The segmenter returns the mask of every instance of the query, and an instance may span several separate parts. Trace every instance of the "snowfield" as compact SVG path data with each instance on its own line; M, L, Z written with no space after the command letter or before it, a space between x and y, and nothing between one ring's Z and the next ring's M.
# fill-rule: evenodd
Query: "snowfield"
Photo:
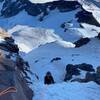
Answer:
M79 48L65 48L55 43L50 43L43 46L41 46L38 48L30 52L25 56L24 55L24 59L28 61L31 67L31 70L39 76L39 80L41 83L41 81L43 82L44 81L44 77L47 71L51 71L53 75L56 82L62 82L64 79L65 72L65 68L67 64L78 64L85 63L92 64L94 67L95 68L100 65L99 59L100 61L100 56L98 54L100 51L100 45L99 47L100 40L94 39L92 39L88 44ZM62 59L57 61L52 62L50 61L54 58L59 57ZM36 78L33 77L33 82L36 81L37 81ZM41 72L40 70L41 68ZM81 77L80 75L79 77Z
M40 98L43 100L64 100L68 99L69 100L91 100L91 99L95 100L99 100L99 95L100 89L99 91L100 86L95 84L96 83L89 82L91 83L79 83L75 82L71 83L72 82L63 83L64 78L65 74L65 68L67 64L78 64L85 63L92 64L96 70L96 67L100 65L99 59L100 61L100 56L97 54L100 52L100 48L99 43L100 45L100 40L96 39L92 39L88 44L80 48L67 48L67 49L55 43L50 43L40 47L32 51L25 56L24 55L24 59L28 61L31 67L31 71L37 75L38 75L39 79L38 81L34 74L32 77L31 75L33 84L31 87L34 91L35 93L35 97L34 95L33 100L40 100ZM52 74L56 83L53 85L48 86L43 84L44 82L44 77L47 71L50 71ZM85 73L83 70L82 74L76 77L75 75L75 78L83 78L85 77ZM51 60L56 57L60 57L62 59L57 61L51 62ZM74 80L74 77L73 78Z
M79 64L84 63L91 64L95 67L93 68L96 69L96 67L100 66L100 39L96 38L100 32L100 27L86 23L79 23L77 20L76 15L79 11L83 10L79 8L78 9L62 13L57 10L59 9L52 10L48 15L44 17L43 21L39 21L40 15L35 17L35 16L28 15L28 13L24 10L19 13L15 16L8 18L6 18L0 17L0 27L4 28L15 40L16 44L18 44L20 51L21 56L27 61L29 62L30 68L34 75L30 75L31 79L33 83L31 87L33 90L35 94L33 98L33 100L100 100L100 86L93 82L86 83L70 82L63 82L66 71L65 70L67 64ZM100 24L100 13L99 0L95 2L98 2L96 3L92 3L96 1L94 0L78 0L82 5L84 9L92 13L96 19ZM52 85L44 85L44 77L48 70L52 73L52 74L56 83ZM75 48L75 46L74 42L75 42L81 38L89 38L90 40L89 44L84 45L79 48ZM56 1L54 0L29 0L33 3L42 3ZM84 70L81 74L82 75L76 76L79 78L84 78L86 73ZM65 22L66 22L66 30L60 26ZM51 62L53 61L52 60L57 57L61 58L62 59L55 61ZM35 76L35 73L39 77L39 81ZM2 7L2 3L0 3L0 10ZM76 0L65 0L68 1L78 1ZM76 78L74 75L73 79Z
M100 90L100 86L96 85L96 84L91 82L89 83L83 84L85 83L76 83L78 82L72 83L62 83L48 86L37 82L38 83L34 83L33 88L35 91L35 95L33 100L40 100L41 97L41 100L99 100L100 98L100 94L99 96Z
M19 26L16 26L8 31L8 33L12 34L12 35L15 39L15 40L18 45L20 49L20 51L26 52L27 53L38 47L42 45L44 45L48 43L55 42L62 46L67 47L75 47L75 45L73 43L64 41L63 39L62 41L62 38L58 36L58 35L54 33L54 30L47 29L37 28L32 28L32 27L17 25Z

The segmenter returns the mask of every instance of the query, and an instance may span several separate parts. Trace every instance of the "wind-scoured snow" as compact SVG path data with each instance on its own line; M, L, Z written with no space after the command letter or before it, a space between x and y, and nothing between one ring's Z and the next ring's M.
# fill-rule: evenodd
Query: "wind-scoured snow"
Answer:
M18 25L13 28L9 30L8 29L8 33L12 34L12 36L13 36L21 51L26 52L26 53L31 51L33 49L38 47L42 45L44 45L48 43L55 42L62 46L67 47L65 48L71 47L75 47L75 45L70 42L65 41L60 37L56 34L55 35L54 30L50 29L36 28L25 26Z
M59 1L57 0L29 0L30 2L35 3L44 3L48 2Z

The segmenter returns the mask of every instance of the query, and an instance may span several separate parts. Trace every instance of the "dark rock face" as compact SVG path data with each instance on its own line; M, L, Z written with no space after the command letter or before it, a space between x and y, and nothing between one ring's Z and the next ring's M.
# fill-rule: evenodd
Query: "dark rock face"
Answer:
M95 81L96 77L96 74L94 73L87 72L84 80L86 82Z
M55 57L57 58L53 58L50 62L52 62L57 61L62 59L59 57Z
M81 11L76 14L76 18L78 18L78 22L80 22L81 24L81 22L90 24L95 25L100 27L100 25L93 16L92 13L88 12L83 9L81 10L83 11Z
M3 3L3 7L1 11L1 16L8 17L9 17L13 16L17 14L22 10L23 10L24 5L21 4L20 0L15 0L17 1L12 2L12 0L5 0L4 5Z
M79 47L80 47L88 43L89 41L90 43L90 39L88 38L82 38L78 40L79 41L74 42L76 48Z
M77 69L77 67L71 64L68 64L66 67L66 74L64 80L65 81L70 80L71 79L73 75L80 75L80 70Z
M75 82L76 81L81 83L86 83L91 81L96 82L98 85L100 85L100 66L99 67L97 67L96 72L91 72L96 70L93 69L93 66L89 64L85 64L84 62L83 64L75 65L76 66L76 68L79 68L81 72L83 69L84 71L89 71L86 73L84 78L75 78L75 79L72 79L72 75L71 74L66 74L65 77L64 81L68 81L68 80L71 80L71 82ZM71 67L72 65L70 64L71 66L68 66ZM72 79L72 80L71 79Z
M100 38L100 32L97 37L99 40Z
M96 77L97 73L94 73L95 71L92 65L84 63L75 65L71 64L68 64L66 67L66 72L65 76L64 81L68 81L71 80L71 82L77 81L80 82L84 82L95 81L96 79ZM86 71L87 72L84 79L79 78L73 79L75 80L72 79L74 74L75 76L76 74L76 76L81 74L81 71ZM100 73L99 67L97 70L98 73ZM92 73L91 74L91 72L92 72Z
M85 71L94 72L95 71L92 65L84 63L77 65L76 66L80 69Z
M11 37L6 37L4 42L0 43L0 49L13 53L18 53L19 51L18 44L17 46L14 42L14 39Z
M95 82L100 85L100 65L98 68L97 66L96 74L96 78Z
M50 8L50 10L52 10L56 8L58 8L59 11L62 12L70 11L75 9L81 6L80 5L78 2L74 1L66 1L62 0L60 1L55 1L51 3L47 3L47 5L52 5L48 8Z
M98 74L100 74L100 66L98 66L96 72Z
M33 16L37 16L41 14L42 12L43 16L38 20L42 21L44 16L48 15L48 13L52 10L57 9L61 12L66 12L74 10L78 8L80 8L83 10L79 12L76 14L76 18L77 17L79 22L83 22L98 26L100 26L100 25L93 16L92 13L88 12L81 8L83 7L76 1L67 1L61 0L47 3L41 4L34 4L32 3L28 0L13 0L15 1L11 0L0 0L0 2L4 2L3 5L2 9L1 10L1 16L6 17L6 18L11 17L16 15L23 10L25 10L29 15Z
M73 66L75 65L69 64L66 66L66 70L67 74L76 75L80 75L80 71L76 68L78 67Z
M70 74L66 74L64 80L65 81L71 80L72 79L72 75Z
M20 83L23 89L23 91L25 95L28 99L28 100L32 100L32 99L34 95L34 93L31 88L28 87L25 81L26 80L20 80Z
M38 19L41 21L43 21L44 16L48 15L51 10L57 9L61 12L66 12L74 10L78 8L81 8L81 11L76 14L77 19L78 17L78 22L82 23L80 22L88 23L93 25L100 26L100 25L93 16L92 13L85 11L80 4L76 1L67 1L61 0L47 3L41 4L34 4L32 3L28 0L13 0L15 1L11 0L0 0L0 2L4 2L3 5L2 9L1 10L1 16L5 17L6 18L11 17L16 15L23 10L25 10L29 15L33 16L37 16L41 14L42 12L43 16Z
M79 7L81 5L77 2L75 1L71 2L73 1L62 1L64 0L60 1L56 1L48 3L42 4L34 4L27 0L17 0L13 2L12 0L3 0L0 2L4 1L3 7L1 11L1 16L8 17L14 16L15 15L19 13L20 11L25 10L29 15L36 16L42 13L43 13L44 17L46 15L48 15L48 9L51 10L53 10L57 8L60 12L64 12L68 11L73 10Z
M0 58L0 100L32 100L33 96L34 96L34 92L33 91L29 86L29 85L26 81L26 80L23 75L22 75L18 69L16 69L16 64L14 60L13 62L13 60L9 58L4 58L6 57L1 55Z
M86 77L82 79L80 78L76 78L72 80L71 81L71 82L75 82L76 81L82 83L86 83L92 81L94 81L95 83L96 78L96 74L94 73L87 72L85 76Z

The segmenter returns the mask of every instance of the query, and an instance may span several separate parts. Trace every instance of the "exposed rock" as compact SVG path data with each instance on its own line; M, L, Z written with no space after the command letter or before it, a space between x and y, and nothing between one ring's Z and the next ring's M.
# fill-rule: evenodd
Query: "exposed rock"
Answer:
M14 39L11 37L5 37L4 39L6 40L0 43L0 49L13 53L18 53L19 51L18 44L17 46L14 42Z
M4 40L8 43L14 43L14 39L11 37L5 37Z
M83 78L76 78L70 81L73 82L77 82L75 81L82 83L86 83L92 81L94 81L95 83L96 75L95 73L91 73L87 72L85 76L85 78L81 79Z
M67 1L61 0L59 1L55 1L51 3L47 3L47 4L52 6L48 7L51 9L49 10L52 10L56 8L58 8L59 11L62 12L70 11L75 9L81 6L80 5L77 1Z
M70 28L72 28L73 24L72 25L72 20L70 20L70 21L62 23L61 26L62 29L63 27L64 31L65 32Z
M83 8L81 11L76 14L77 19L78 17L78 22L82 23L86 23L98 26L100 27L100 25L97 21L93 16L91 12L85 11Z
M96 74L96 78L95 82L100 85L100 74Z
M34 95L34 93L31 88L29 88L28 84L27 84L25 79L22 79L18 74L17 78L18 77L20 85L21 85L22 89L23 92L27 99L28 100L32 100L32 99Z
M64 80L65 81L71 80L72 79L72 75L70 74L68 74L66 73Z
M78 40L79 41L74 42L76 48L79 47L83 46L84 45L85 45L90 42L90 39L88 38L82 38Z
M91 73L87 72L85 78L85 80L86 82L95 81L96 75L95 73Z
M65 81L71 80L71 82L78 81L76 82L81 82L81 83L93 81L96 82L96 79L97 79L98 82L99 80L98 81L97 77L99 77L97 74L98 73L100 73L100 69L98 66L97 71L97 72L96 74L95 72L95 71L92 65L84 63L75 65L72 64L68 64L66 67L66 72L64 80ZM83 71L87 71L87 72L84 78L83 79L81 78L74 78L73 80L73 75L79 75L82 73L79 73L83 70ZM90 73L90 72L94 72L94 73Z
M96 73L92 73L88 72L86 73L85 78L81 79L82 78L76 78L72 80L71 81L71 82L75 82L75 81L79 82L84 83L92 81L98 83L96 84L100 85L100 67L97 67Z
M81 63L83 64L75 65L80 69L85 71L94 72L95 71L92 65L91 64Z
M100 38L100 32L97 37L99 40Z
M100 74L100 66L98 66L96 72L98 74Z
M67 81L73 78L71 77L74 75L80 75L80 70L76 69L78 68L74 66L75 65L69 64L66 66L66 72L65 76L64 81Z
M57 1L41 4L34 4L27 0L19 0L11 1L13 0L8 1L10 0L5 0L3 4L3 8L1 10L1 16L8 17L14 16L20 12L20 11L25 10L29 15L36 16L41 15L39 14L44 13L44 15L47 15L48 13L48 9L51 10L53 10L57 8L60 12L64 12L73 10L79 7L81 5L76 1L66 1L60 0L62 1Z
M79 22L82 23L80 22L88 23L93 25L100 26L100 25L93 16L92 13L88 12L81 8L83 7L76 1L67 1L61 0L47 3L41 4L36 4L32 3L28 0L5 0L6 1L1 0L0 2L2 2L3 8L2 6L1 12L1 16L6 17L6 18L11 17L16 15L22 11L25 10L29 15L33 16L37 16L41 14L42 12L44 15L44 16L48 15L48 11L54 10L57 9L61 12L66 12L74 10L78 8L79 8L82 10L76 14L76 18L77 17ZM42 21L43 19L43 17L42 17L38 20Z
M8 17L9 17L13 16L17 14L21 11L23 10L24 3L22 6L21 0L17 0L13 2L12 0L5 0L3 4L3 8L1 10L1 16Z
M19 70L16 65L16 64L12 59L8 58L6 58L5 51L3 50L1 50L0 55L0 100L32 100L34 94L32 89L29 88L29 83L27 83L25 77L24 79L22 72L21 74ZM6 37L7 42L12 42L11 43L13 42L13 40L9 41L8 37L7 39Z
M95 82L100 85L100 65L98 68L97 66L96 74L96 78Z
M55 57L57 58L53 58L50 62L52 62L57 61L62 59L59 57Z
M80 75L80 70L76 69L78 68L74 66L75 65L69 64L66 66L66 70L67 74L76 75Z

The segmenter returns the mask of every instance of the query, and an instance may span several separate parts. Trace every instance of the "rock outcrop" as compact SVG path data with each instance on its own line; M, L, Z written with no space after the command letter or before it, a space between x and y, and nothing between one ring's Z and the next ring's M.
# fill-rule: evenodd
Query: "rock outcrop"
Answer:
M1 71L0 76L0 95L1 93L0 97L0 100L32 100L34 92L33 94L33 91L29 87L26 81L26 79L24 79L19 70L16 66L15 62L13 60L6 58L3 56L1 56L0 59L0 73ZM8 88L10 89L6 92L4 92L5 91L8 89ZM2 95L2 91L3 93Z
M90 42L90 39L88 38L80 38L78 41L74 42L76 48L80 47L84 45L85 45Z
M73 10L80 6L81 5L77 2L75 1L74 0L72 4L72 1L62 1L64 0L60 1L56 1L43 4L34 4L32 3L28 0L13 0L15 1L11 0L10 1L8 0L2 0L4 1L0 1L4 3L3 4L1 11L1 16L8 17L10 17L18 14L20 11L25 10L29 15L36 16L42 13L43 13L44 17L46 15L48 15L48 9L51 10L53 10L57 8L60 12L63 12Z

